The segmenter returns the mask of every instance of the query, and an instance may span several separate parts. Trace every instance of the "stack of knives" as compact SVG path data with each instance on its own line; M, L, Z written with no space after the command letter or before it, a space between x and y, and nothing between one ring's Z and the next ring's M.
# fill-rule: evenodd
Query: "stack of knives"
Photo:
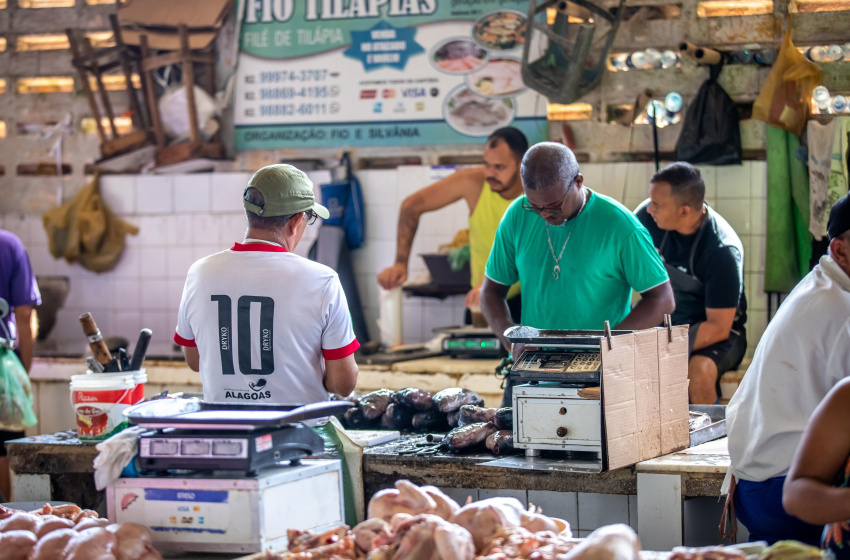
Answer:
M103 339L102 334L90 313L83 313L79 319L92 351L93 355L88 357L86 361L88 368L94 373L114 373L126 371L135 371L140 370L146 354L152 334L151 330L145 327L141 330L131 358L128 358L126 349L120 348L117 356L113 356Z

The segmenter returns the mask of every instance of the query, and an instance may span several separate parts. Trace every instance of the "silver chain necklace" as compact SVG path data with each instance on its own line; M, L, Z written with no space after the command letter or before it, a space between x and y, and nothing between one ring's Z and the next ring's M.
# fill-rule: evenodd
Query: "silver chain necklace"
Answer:
M568 236L563 245L558 256L556 258L549 231L550 224L547 221L546 226L547 239L552 257L555 262L552 275L555 280L559 279L560 272L561 268L559 262L571 237L573 230L569 232ZM581 191L582 199L582 204L579 210L573 218L570 219L574 220L580 215L584 208L587 200L584 194L583 186ZM566 225L566 224L568 220L563 224Z

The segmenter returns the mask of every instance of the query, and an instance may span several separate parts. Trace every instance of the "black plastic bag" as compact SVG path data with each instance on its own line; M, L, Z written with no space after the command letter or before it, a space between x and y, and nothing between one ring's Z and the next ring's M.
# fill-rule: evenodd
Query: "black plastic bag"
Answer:
M710 66L710 77L701 86L693 102L688 109L675 150L676 160L697 164L723 165L740 164L742 160L742 152L738 112L734 102L716 81L722 68L722 64Z

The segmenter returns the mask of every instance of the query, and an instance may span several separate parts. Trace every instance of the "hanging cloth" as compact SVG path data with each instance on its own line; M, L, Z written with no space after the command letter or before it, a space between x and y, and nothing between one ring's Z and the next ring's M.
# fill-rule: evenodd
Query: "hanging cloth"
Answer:
M137 227L115 216L103 200L100 191L99 176L95 175L91 182L80 190L76 196L68 202L46 212L43 216L43 225L47 233L50 252L56 258L63 258L70 263L78 262L83 267L94 272L106 272L112 270L118 263L125 247L125 238L127 234L135 235L139 232Z

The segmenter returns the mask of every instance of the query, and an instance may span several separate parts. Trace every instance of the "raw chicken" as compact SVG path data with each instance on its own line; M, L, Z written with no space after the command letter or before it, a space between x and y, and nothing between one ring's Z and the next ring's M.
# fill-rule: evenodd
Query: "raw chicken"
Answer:
M32 532L24 530L10 530L0 534L0 560L26 560L31 551L36 546L36 537Z
M159 554L154 548L152 542L152 536L150 530L145 526L135 523L126 522L124 523L110 525L105 529L116 536L117 544L114 553L117 560L139 560L147 556L151 558L161 558Z
M64 549L63 554L58 560L117 560L114 553L117 544L117 540L114 534L102 528L95 528L79 532L69 541Z
M437 506L436 502L423 490L406 480L398 480L395 484L395 489L385 489L376 493L369 502L367 518L379 518L389 521L396 513L404 513L414 515L431 512L435 510Z
M73 527L77 532L83 531L94 528L104 528L111 524L107 519L102 519L84 518Z
M28 560L55 560L61 557L61 553L71 538L76 536L77 532L71 529L66 528L53 531L46 535L39 538L37 543L30 553Z
M575 547L578 541L574 540L549 532L542 532L534 533L521 527L501 529L494 537L489 540L477 560L502 560L509 559L561 560L568 551Z
M746 560L747 556L743 552L722 546L710 546L706 547L695 548L683 547L675 547L672 552L669 560Z
M375 548L375 541L380 536L386 539L389 535L389 524L382 519L376 518L368 519L357 525L351 530L356 544L359 549L367 553Z
M54 507L46 503L42 508L29 512L32 514L41 516L46 515L52 515L76 521L76 517L82 512L81 508L74 504L65 504ZM94 517L98 517L96 513L90 510L85 510L94 514Z
M303 531L291 529L287 530L288 546L289 552L303 552L337 542L347 534L349 527L345 525L340 526L320 533L313 533L309 531Z
M41 519L35 515L24 512L18 511L0 522L0 533L17 530L21 530L28 531L35 535Z
M558 525L552 518L535 512L528 511L521 514L521 519L520 526L534 533L550 531L555 534L559 533L561 528Z
M473 560L475 552L471 536L467 531L434 515L422 514L408 519L394 530L396 535L402 535L392 560Z
M429 513L436 515L446 520L450 520L456 511L460 509L460 507L458 503L450 497L443 493L439 488L432 486L423 486L419 488L427 493L432 498L436 504L436 507L431 511Z
M601 527L593 532L566 555L565 560L639 560L640 545L637 535L632 528L624 524L615 524Z
M474 502L459 509L452 518L452 522L466 529L473 537L477 550L481 549L490 538L503 528L512 528L521 526L522 516L526 512L520 501L514 498L497 497Z
M465 426L456 428L450 431L442 440L441 444L450 450L456 451L472 447L485 441L487 437L498 431L494 424L490 423L476 423Z
M0 505L0 520L6 519L6 518L10 516L17 511L6 507L2 505Z
M69 529L74 527L74 523L70 520L50 515L47 516L43 516L37 528L36 534L39 539L51 532L63 529Z

